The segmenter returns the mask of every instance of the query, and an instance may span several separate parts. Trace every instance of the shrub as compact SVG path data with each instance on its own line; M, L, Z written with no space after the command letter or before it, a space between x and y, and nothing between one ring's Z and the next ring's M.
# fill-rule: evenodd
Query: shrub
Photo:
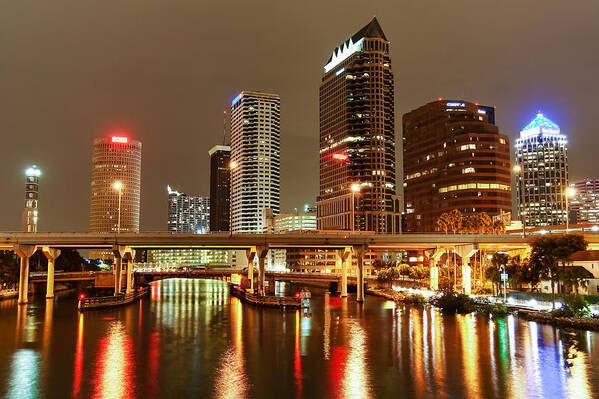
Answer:
M428 300L422 295L417 293L415 294L408 294L403 298L403 302L407 303L416 304L424 304L428 302Z
M564 302L562 308L554 310L552 313L554 316L561 317L584 317L590 315L590 310L588 302L580 295L568 295L564 297Z
M475 310L475 303L469 296L449 291L446 291L432 299L432 303L443 311L449 313L470 313Z
M485 314L491 314L495 316L504 316L508 314L508 309L506 305L491 302L487 299L482 299L477 301L475 307L477 312Z

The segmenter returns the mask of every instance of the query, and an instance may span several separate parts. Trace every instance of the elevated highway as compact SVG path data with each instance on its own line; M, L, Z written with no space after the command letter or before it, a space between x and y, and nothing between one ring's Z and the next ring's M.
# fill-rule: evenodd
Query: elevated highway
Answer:
M436 264L444 250L452 249L464 259L470 259L478 250L497 251L526 250L529 246L526 238L519 235L421 234L404 234L392 235L344 232L332 233L310 232L283 234L174 234L163 232L145 232L139 233L103 234L97 233L0 233L0 250L14 250L21 259L19 291L19 303L26 303L29 272L29 258L38 250L42 250L48 260L47 296L53 296L54 276L54 260L60 255L60 248L95 249L108 249L114 253L116 274L119 278L114 279L115 294L121 294L123 261L126 272L125 277L126 292L131 292L133 285L132 261L135 257L135 251L141 249L245 249L248 260L248 278L251 284L250 292L254 291L253 271L255 258L259 263L259 274L258 291L263 290L266 276L265 264L268 251L272 248L325 248L337 250L337 261L341 272L341 294L347 295L347 271L353 257L357 260L358 271L357 280L357 300L362 301L364 297L364 274L363 261L365 253L369 250L394 249L401 250L427 250L431 264L431 288L438 283L438 268ZM599 232L584 232L584 237L589 243L589 249L599 249ZM469 293L469 281L465 292ZM464 275L469 276L470 271L466 271Z

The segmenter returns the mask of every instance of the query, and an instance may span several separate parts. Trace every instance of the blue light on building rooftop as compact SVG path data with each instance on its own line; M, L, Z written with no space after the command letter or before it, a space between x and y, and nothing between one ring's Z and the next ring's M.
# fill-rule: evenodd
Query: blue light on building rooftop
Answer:
M231 105L233 105L238 101L241 99L242 95L242 93L241 93L235 97L232 101Z
M543 127L554 128L559 129L559 126L550 120L545 117L541 112L538 112L536 118L532 121L523 129L524 131L538 127Z

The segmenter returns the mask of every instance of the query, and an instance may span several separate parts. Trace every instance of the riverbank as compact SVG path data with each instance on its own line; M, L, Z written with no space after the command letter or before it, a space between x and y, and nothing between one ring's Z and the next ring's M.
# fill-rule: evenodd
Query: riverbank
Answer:
M399 292L391 290L381 289L367 289L366 294L380 297L400 303L413 304L421 304L428 303L428 299L420 294L411 294Z
M519 310L515 312L517 316L525 320L552 325L561 328L578 329L582 330L599 331L599 318L581 318L559 317L553 315L549 312L534 311L526 310ZM418 294L409 294L388 290L368 290L367 294L381 297L398 303L413 304L421 304L426 303L432 305L428 299ZM485 314L491 313L488 306L482 306L474 310L475 312Z
M526 311L519 311L516 315L526 320L553 325L557 327L586 330L599 331L599 319L591 318L580 318L558 317L546 312Z
M4 291L0 291L0 300L17 298L18 296L18 290L2 290Z

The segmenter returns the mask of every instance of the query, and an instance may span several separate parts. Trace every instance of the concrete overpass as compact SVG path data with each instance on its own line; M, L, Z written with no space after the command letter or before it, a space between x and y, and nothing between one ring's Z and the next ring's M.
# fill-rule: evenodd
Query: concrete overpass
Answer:
M53 296L54 274L54 261L60 254L60 248L95 249L108 249L114 252L116 273L115 286L115 294L121 292L121 271L125 260L126 276L126 289L129 293L133 287L132 270L132 261L135 257L135 251L141 249L174 249L178 248L217 249L245 249L248 260L248 278L251 284L250 291L254 290L253 270L255 257L259 262L259 276L258 291L263 290L265 278L265 262L269 248L320 248L335 249L338 255L337 261L342 271L341 280L341 295L347 295L347 270L354 256L357 261L358 269L357 300L362 301L364 297L363 287L364 279L363 257L367 250L397 249L408 250L426 250L431 260L431 285L433 289L438 279L438 269L434 264L446 249L453 249L463 258L468 259L479 250L496 251L507 251L528 248L527 239L519 235L420 234L409 234L389 235L345 232L327 233L310 232L286 234L174 234L163 232L145 232L143 233L115 233L111 234L89 233L0 233L0 249L15 251L21 259L19 293L19 303L26 303L29 271L29 259L36 250L42 250L48 260L47 296ZM584 233L585 238L590 244L590 248L599 249L599 233Z

